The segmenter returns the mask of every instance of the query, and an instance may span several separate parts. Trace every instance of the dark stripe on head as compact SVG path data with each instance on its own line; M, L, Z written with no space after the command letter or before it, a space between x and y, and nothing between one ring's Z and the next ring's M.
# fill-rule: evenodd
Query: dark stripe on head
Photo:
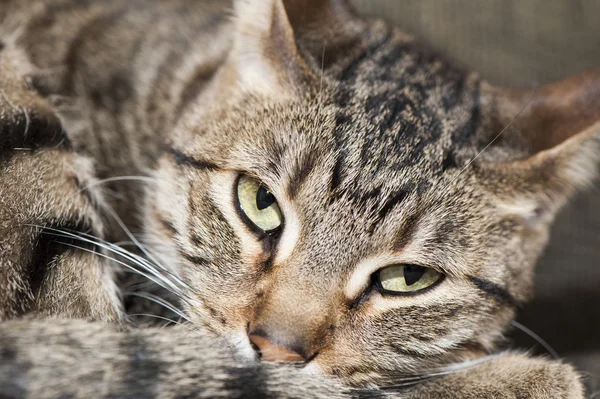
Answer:
M376 217L369 228L369 232L373 232L379 223L384 220L388 213L398 204L404 201L410 192L404 189L399 189L389 197L388 197L383 205L380 209Z
M479 82L473 92L473 108L470 117L462 127L453 132L452 137L453 147L459 148L463 146L474 137L477 130L481 122L481 106L480 102L481 92L480 84Z
M442 161L442 163L441 167L442 173L447 171L448 170L457 168L458 166L455 153L452 149L451 149L446 152L446 153Z
M371 203L376 202L380 199L381 193L381 187L376 187L368 191L363 192L356 190L350 192L349 190L345 193L348 195L348 199L352 202L356 204L361 207L365 207Z
M212 318L218 321L223 325L226 325L227 321L225 317L222 312L218 311L213 307L208 303L210 303L206 298L196 294L195 298L201 305L203 309L209 313Z
M343 172L345 153L341 152L337 154L336 161L331 173L329 188L332 195L336 192L343 178Z
M469 281L470 281L480 290L501 304L506 305L512 307L518 307L519 303L506 289L497 284L487 280L472 276L468 276Z
M347 130L351 128L352 124L352 117L343 112L338 112L336 115L334 133L335 151L336 159L332 171L330 182L330 190L333 194L337 190L343 179L343 175L342 174L345 160L347 156L347 151L344 149L345 145L345 139Z
M334 97L334 101L341 107L345 107L349 104L355 93L354 83L359 75L360 75L359 70L362 65L370 60L372 55L378 52L380 48L385 46L387 42L391 40L393 36L392 32L390 31L379 41L367 45L364 50L347 65L339 75L338 79L342 82L338 87L337 91Z
M394 240L393 247L395 251L399 251L403 249L412 239L417 230L418 224L422 216L422 211L418 210L407 217L401 229L398 233L396 239Z
M459 229L456 219L447 217L439 222L435 233L430 241L437 245L441 245L441 244L451 239L454 244L457 240L454 235L458 234L463 235L458 231Z
M217 165L211 162L203 160L197 159L184 153L181 151L171 147L167 150L173 156L175 161L177 165L181 165L190 166L197 169L201 169L216 170L221 169Z
M315 152L311 151L304 155L303 159L298 161L295 166L289 179L288 190L288 194L291 199L295 198L301 187L304 182L317 163Z
M369 43L361 53L351 61L347 67L343 70L339 76L339 81L354 81L358 75L357 71L362 64L364 62L370 59L373 54L375 54L387 45L391 41L394 36L393 31L389 30L381 39L373 43Z

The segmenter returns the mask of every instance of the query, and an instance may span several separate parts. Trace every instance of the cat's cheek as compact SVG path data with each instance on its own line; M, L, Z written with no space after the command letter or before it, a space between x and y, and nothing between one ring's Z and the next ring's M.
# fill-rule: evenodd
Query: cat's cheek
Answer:
M477 297L470 298L468 293L473 291L468 282L460 279L451 279L447 278L441 284L430 289L423 290L424 292L411 295L386 295L379 292L374 292L369 299L363 306L362 312L366 315L371 316L378 316L382 314L396 309L409 308L432 306L442 306L450 301L461 301L466 302L477 299Z
M284 264L287 259L291 256L295 248L299 238L301 229L301 223L295 211L289 203L281 202L282 211L285 216L284 226L273 261L274 266Z

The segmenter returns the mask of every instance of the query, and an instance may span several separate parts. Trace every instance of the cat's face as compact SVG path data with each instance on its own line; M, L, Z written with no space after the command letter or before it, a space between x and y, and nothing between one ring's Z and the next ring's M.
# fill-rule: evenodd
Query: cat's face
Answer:
M529 297L534 262L546 242L548 226L557 207L547 199L563 200L534 185L567 186L559 177L564 158L541 158L542 168L530 160L533 148L517 133L478 157L478 153L502 128L503 114L511 111L483 98L490 90L475 77L455 70L436 58L423 55L409 39L382 26L354 23L364 31L354 44L356 55L330 62L321 77L306 53L302 60L294 43L280 43L291 32L282 5L277 2L267 12L270 23L260 47L276 32L281 50L276 58L272 47L255 49L264 59L251 59L242 67L235 55L177 129L171 152L158 163L159 190L150 196L148 234L162 257L189 288L183 305L193 321L230 341L244 356L255 358L250 337L262 337L275 345L263 346L260 339L251 341L263 350L263 359L284 360L274 346L294 351L311 369L333 374L358 384L409 374L435 371L455 360L480 355L492 349L520 303Z

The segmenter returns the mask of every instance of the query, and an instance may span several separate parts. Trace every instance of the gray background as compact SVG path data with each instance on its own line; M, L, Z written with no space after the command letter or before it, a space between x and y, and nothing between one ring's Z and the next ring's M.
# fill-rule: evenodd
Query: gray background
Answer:
M530 87L560 79L588 68L600 68L600 1L596 0L352 0L362 14L386 18L444 54L458 64L473 69L494 84L509 87ZM600 397L600 185L599 182L586 193L580 195L559 215L552 232L552 240L537 268L536 287L536 299L520 312L519 321L543 338L561 355L587 373L587 386ZM532 339L520 332L513 332L514 347L533 349L538 353L547 353Z

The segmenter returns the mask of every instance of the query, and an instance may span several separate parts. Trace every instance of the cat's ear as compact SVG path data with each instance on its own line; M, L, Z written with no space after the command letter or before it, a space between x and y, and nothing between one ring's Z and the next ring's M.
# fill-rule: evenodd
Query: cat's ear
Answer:
M229 57L230 66L235 72L238 88L242 90L257 93L282 95L301 86L311 75L310 69L298 51L292 26L282 0L237 0L235 4L235 15L234 19L235 31L232 50Z
M285 6L292 24L295 28L302 29L302 28L316 30L320 31L327 30L337 31L341 27L357 20L356 13L348 0L284 0Z
M504 195L535 209L536 214L553 214L574 192L590 183L596 176L600 159L600 71L589 71L550 85L532 90L503 90L483 85L482 107L491 110L489 114L497 123L497 129L507 129L499 138L500 146L517 148L519 154L518 159L504 162L493 162L485 167L488 172L492 171L505 188Z

